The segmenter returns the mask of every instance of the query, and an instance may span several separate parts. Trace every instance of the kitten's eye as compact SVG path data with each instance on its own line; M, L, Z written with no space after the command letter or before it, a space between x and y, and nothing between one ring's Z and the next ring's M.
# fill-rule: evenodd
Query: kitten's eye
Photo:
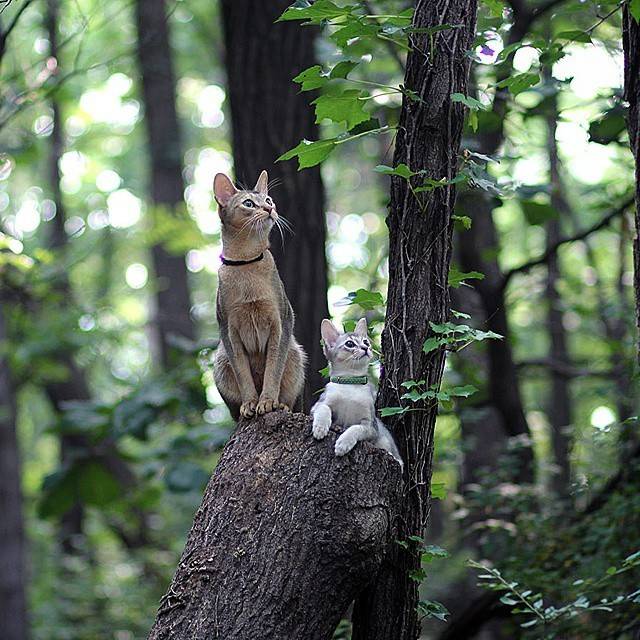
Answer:
M247 199L242 203L245 207L249 208L253 208L256 206L254 202L251 200Z
M369 347L369 342L366 340L364 340L363 343L366 347Z
M345 342L345 346L349 348L352 348L356 346L354 342L350 340L349 340Z

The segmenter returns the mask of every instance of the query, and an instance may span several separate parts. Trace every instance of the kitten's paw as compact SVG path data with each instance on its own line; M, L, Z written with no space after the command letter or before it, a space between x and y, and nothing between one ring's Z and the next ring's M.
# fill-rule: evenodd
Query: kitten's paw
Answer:
M243 402L240 408L240 415L244 418L251 418L255 416L256 410L256 401L254 400Z
M329 431L331 425L331 421L328 417L321 415L316 414L314 417L312 431L314 438L320 440L326 437Z
M278 403L277 409L289 412L291 411L291 409L287 404L283 403Z
M261 398L258 402L256 407L256 411L258 415L263 415L270 412L275 411L279 407L279 403L273 399L267 398Z
M345 455L351 451L354 447L357 442L352 436L346 433L342 433L337 440L335 446L335 455L340 457Z

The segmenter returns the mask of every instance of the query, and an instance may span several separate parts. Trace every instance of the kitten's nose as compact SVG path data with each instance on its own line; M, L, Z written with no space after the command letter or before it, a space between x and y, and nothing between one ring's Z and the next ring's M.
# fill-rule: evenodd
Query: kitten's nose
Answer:
M271 205L265 204L264 203L263 208L267 213L271 214L273 210L273 208Z

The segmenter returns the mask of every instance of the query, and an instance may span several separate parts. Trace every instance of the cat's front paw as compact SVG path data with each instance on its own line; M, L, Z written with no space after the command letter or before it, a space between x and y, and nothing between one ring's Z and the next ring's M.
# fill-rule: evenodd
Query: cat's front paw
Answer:
M270 412L277 410L280 406L278 402L270 398L261 398L258 402L256 407L256 411L258 415L263 415Z
M249 401L243 402L240 408L240 415L244 418L251 418L255 416L256 410L256 400L251 400Z
M345 455L351 451L354 447L357 441L353 436L345 432L339 436L336 442L335 447L335 455L340 457Z
M331 424L331 418L323 414L316 414L314 415L312 431L314 438L320 440L326 437L329 431Z

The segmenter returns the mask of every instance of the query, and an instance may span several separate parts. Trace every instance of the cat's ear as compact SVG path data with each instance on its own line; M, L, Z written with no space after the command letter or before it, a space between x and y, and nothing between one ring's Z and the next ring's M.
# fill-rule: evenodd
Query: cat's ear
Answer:
M366 337L368 332L367 324L367 320L363 316L357 323L354 332L357 336Z
M331 321L327 319L323 319L321 325L321 335L325 345L331 349L335 344L341 334L340 332Z
M260 175L255 186L254 191L264 195L268 194L268 175L266 170L263 170Z
M217 173L214 179L214 195L217 202L221 207L225 207L233 195L235 195L238 191L229 177L222 173Z

